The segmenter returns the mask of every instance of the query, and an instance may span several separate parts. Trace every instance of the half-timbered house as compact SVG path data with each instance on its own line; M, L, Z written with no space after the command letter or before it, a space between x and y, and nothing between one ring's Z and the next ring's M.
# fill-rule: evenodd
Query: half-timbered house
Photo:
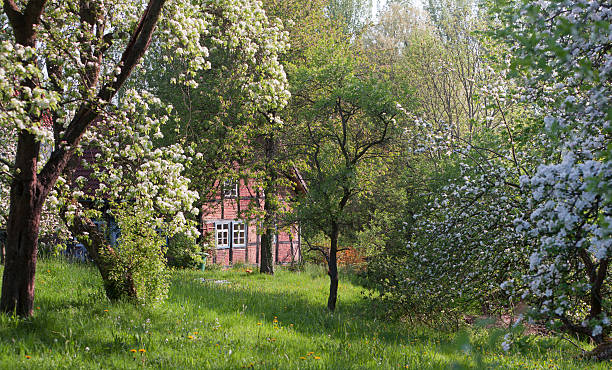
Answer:
M211 263L220 264L226 266L238 263L259 265L261 256L261 225L259 221L249 219L244 215L253 214L252 210L262 210L264 200L254 180L240 180L238 181L226 181L219 185L219 190L216 195L204 203L201 215L202 219L202 231L212 242L210 250L212 252ZM278 225L273 241L273 263L278 264L289 264L301 260L301 242L299 224L284 226ZM290 191L282 191L280 192L289 196Z

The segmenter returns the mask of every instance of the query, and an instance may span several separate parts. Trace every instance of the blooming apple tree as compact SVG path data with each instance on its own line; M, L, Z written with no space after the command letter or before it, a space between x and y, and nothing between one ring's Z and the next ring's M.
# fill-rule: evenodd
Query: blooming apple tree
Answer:
M126 124L126 117L112 113L123 106L117 96L153 41L189 60L188 69L177 78L183 84L193 84L195 74L210 67L209 50L202 42L207 38L224 40L224 47L234 49L253 47L246 33L235 33L226 38L220 37L213 20L223 14L228 23L245 30L252 26L253 17L261 12L259 2L250 0L180 1L153 0L78 2L43 0L16 1L8 0L2 2L3 12L0 20L3 24L0 48L0 119L4 131L16 133L15 158L3 158L3 163L8 169L11 177L10 206L7 229L7 257L4 271L0 309L27 317L32 314L40 216L46 200L81 144L84 134L97 125L113 128L115 132L99 130L99 134L116 135ZM181 224L180 210L165 198L142 196L133 200L153 203L175 213L175 224ZM161 166L166 155L152 153L137 164L140 171L151 171L156 162ZM255 83L252 91L273 93L274 80ZM171 197L185 206L184 194ZM48 156L41 156L41 147L50 148ZM133 97L139 96L148 99L148 95L138 91ZM127 152L140 150L134 143ZM109 166L109 183L115 181ZM122 150L119 140L113 149ZM133 132L144 133L146 129L137 129ZM140 192L151 190L143 186ZM140 106L147 107L146 99ZM260 27L256 21L253 27Z

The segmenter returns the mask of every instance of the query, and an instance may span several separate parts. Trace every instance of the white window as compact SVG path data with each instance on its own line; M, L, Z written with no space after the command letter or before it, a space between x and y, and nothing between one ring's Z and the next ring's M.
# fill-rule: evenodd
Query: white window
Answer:
M217 248L229 248L229 238L230 222L219 222L215 224L215 236Z
M231 247L242 247L246 246L247 236L246 231L247 233L246 224L242 221L219 221L215 223L215 235L216 245L218 249L222 249Z
M246 223L238 221L240 222L233 222L232 226L233 228L233 238L232 242L234 247L241 246L245 246L246 244L246 229L245 224Z
M223 183L223 196L226 198L230 198L237 197L238 195L238 182L231 180L225 180Z

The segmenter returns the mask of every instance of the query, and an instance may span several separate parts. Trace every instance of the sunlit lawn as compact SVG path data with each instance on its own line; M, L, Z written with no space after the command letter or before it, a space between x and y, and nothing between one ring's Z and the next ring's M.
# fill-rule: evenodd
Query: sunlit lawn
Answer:
M328 280L321 269L310 268L305 272L280 271L274 276L247 273L244 268L227 271L181 271L173 273L169 300L154 306L107 302L103 294L100 280L95 269L89 266L53 260L39 262L37 281L36 309L33 319L21 320L0 314L0 368L132 368L141 366L159 368L233 368L249 367L265 369L301 368L357 369L362 368L545 368L610 368L606 365L574 359L578 351L566 342L555 338L538 338L506 355L500 347L501 333L474 329L458 335L386 321L361 294L362 289L346 280L340 282L338 310L332 314L325 309ZM230 283L201 282L200 278L230 281Z

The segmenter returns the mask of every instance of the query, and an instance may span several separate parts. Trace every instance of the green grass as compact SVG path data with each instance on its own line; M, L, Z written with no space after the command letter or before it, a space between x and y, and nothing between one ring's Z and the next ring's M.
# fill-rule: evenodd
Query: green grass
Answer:
M0 368L89 368L194 368L233 369L242 367L264 369L338 369L407 368L418 369L441 368L518 368L541 369L610 368L604 364L576 360L577 350L566 342L555 338L535 338L506 354L500 349L501 333L475 329L458 334L440 332L382 319L362 296L362 289L343 279L340 284L338 309L333 315L325 309L328 281L322 270L312 268L305 272L280 271L274 276L246 273L243 269L226 271L174 271L168 300L155 306L110 303L104 296L95 268L56 260L39 261L34 316L27 321L0 314ZM230 284L201 283L200 278L229 280ZM147 352L130 352L141 348Z

